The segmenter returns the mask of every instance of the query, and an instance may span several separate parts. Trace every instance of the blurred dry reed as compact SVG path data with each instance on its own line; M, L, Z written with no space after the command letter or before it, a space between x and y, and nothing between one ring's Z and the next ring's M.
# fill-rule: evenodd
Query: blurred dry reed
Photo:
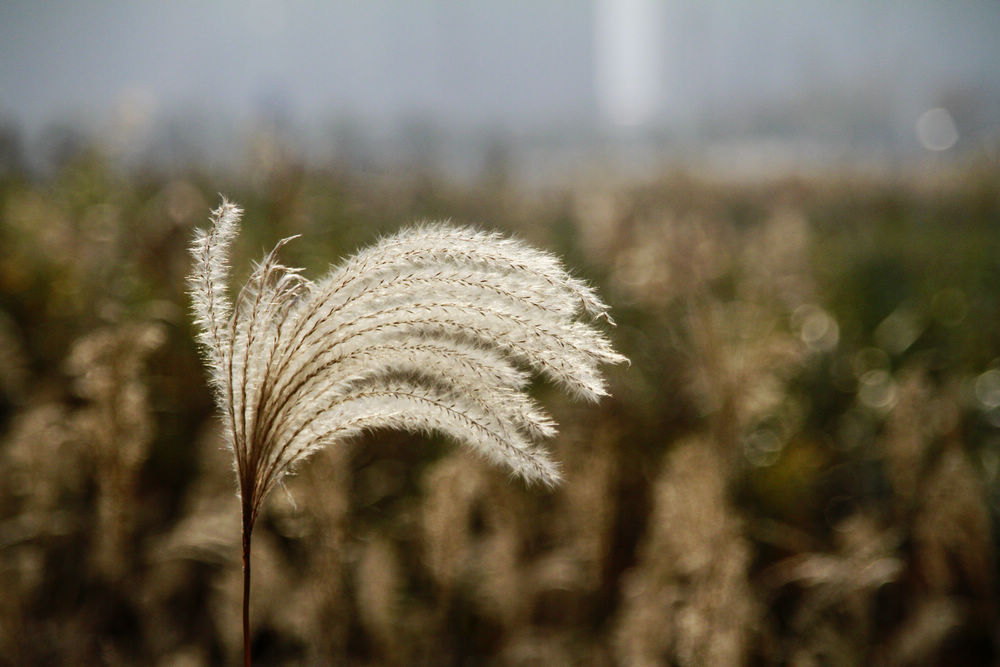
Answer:
M260 508L255 531L254 613L250 629L256 665L552 665L692 664L708 655L737 664L987 665L999 659L996 556L1000 463L1000 295L997 291L1000 199L996 170L967 169L948 179L914 181L838 174L745 184L672 174L643 185L525 189L456 185L425 174L377 177L347 170L321 172L288 162L231 178L249 213L231 256L245 258L272 236L302 232L312 243L286 245L282 253L311 268L353 250L400 219L479 218L562 254L613 306L615 343L633 364L606 369L610 396L596 404L570 402L549 382L527 388L562 426L548 447L565 481L551 491L509 482L510 473L442 440L379 429L358 442L323 449ZM0 665L211 665L239 663L242 578L232 479L218 473L232 462L182 307L190 236L217 188L195 168L168 174L122 174L87 152L49 178L0 176L0 451Z

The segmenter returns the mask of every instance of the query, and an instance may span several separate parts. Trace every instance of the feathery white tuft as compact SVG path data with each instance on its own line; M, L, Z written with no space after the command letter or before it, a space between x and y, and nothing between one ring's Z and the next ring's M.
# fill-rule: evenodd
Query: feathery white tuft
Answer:
M581 398L595 401L607 393L598 366L627 361L587 319L608 318L607 307L587 285L569 275L554 256L496 234L440 224L424 224L400 232L354 255L314 283L277 262L277 252L289 239L282 240L259 264L233 303L227 296L228 254L237 232L242 210L225 200L212 214L210 229L197 232L192 249L194 264L189 280L194 310L217 402L227 423L241 494L251 527L265 495L294 465L320 448L373 429L392 428L415 432L440 432L462 442L525 479L554 485L559 479L558 468L537 441L555 434L555 423L525 394L530 368Z

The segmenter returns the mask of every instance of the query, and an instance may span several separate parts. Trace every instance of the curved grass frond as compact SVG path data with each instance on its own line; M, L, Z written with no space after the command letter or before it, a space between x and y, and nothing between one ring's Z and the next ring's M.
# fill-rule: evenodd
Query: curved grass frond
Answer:
M198 232L192 250L195 262L190 281L199 334L229 428L241 493L255 509L284 473L311 452L357 432L350 424L380 427L371 392L377 387L395 387L381 402L392 408L381 425L418 431L437 430L467 441L491 459L506 463L523 478L552 484L559 479L555 468L534 442L554 434L554 424L523 392L531 368L580 397L593 401L607 393L598 366L625 361L595 327L577 317L604 315L606 307L589 286L570 276L553 256L497 234L428 223L387 238L338 265L316 284L278 262L277 251L291 239L282 240L257 266L232 305L226 293L229 250L237 231L241 210L225 200L213 214L211 229ZM481 416L475 429L457 428L443 407ZM399 411L406 405L419 413L406 420ZM400 394L402 385L425 392ZM364 414L351 415L352 406Z
M211 213L212 226L207 230L196 230L194 242L191 249L194 263L188 278L195 320L200 329L198 340L205 351L210 371L210 381L224 412L228 410L226 385L221 370L227 363L226 357L231 341L229 325L232 320L232 306L227 293L229 274L229 250L238 232L238 225L242 212L240 208L224 199L221 205Z
M315 283L279 263L277 253L290 239L283 239L260 263L232 302L227 293L229 251L238 230L241 209L225 200L212 214L210 229L197 232L192 248L194 263L189 281L198 332L233 454L243 509L245 592L249 585L249 540L260 507L271 489L298 463L319 449L373 429L390 428L422 433L439 432L466 444L491 461L508 466L518 477L551 485L559 481L558 468L537 441L555 434L555 424L525 393L532 370L582 398L594 401L607 394L599 365L626 361L590 322L602 317L611 323L604 304L590 287L569 275L555 257L500 235L441 224L423 224L388 237L340 264ZM249 657L248 602L244 597L244 653Z

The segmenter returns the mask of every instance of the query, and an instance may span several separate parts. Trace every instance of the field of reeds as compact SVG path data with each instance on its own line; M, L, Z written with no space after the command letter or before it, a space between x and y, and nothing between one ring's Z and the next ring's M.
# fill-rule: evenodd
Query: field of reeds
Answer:
M191 238L223 193L246 207L244 230L232 254L238 284L267 247L294 233L306 237L282 250L287 263L320 275L327 265L411 221L447 219L505 231L558 255L609 302L618 327L604 329L631 364L607 369L612 396L596 404L573 402L542 380L531 391L561 425L549 446L566 480L554 490L528 486L449 441L382 431L316 455L268 499L255 531L252 634L256 665L993 665L1000 656L995 525L1000 503L1000 184L996 167L973 166L904 177L827 174L738 183L674 173L639 184L518 187L499 177L458 184L437 175L308 167L283 159L219 177L198 169L126 170L82 149L42 176L13 166L0 174L0 665L234 665L240 660L240 517L234 477L196 344L186 286Z

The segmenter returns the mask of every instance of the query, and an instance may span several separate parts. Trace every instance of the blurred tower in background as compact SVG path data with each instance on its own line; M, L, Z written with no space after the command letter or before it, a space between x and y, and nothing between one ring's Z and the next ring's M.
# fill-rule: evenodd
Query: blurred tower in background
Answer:
M646 125L655 118L662 105L663 17L663 3L656 0L595 0L594 37L595 91L602 116L615 126L630 127Z

